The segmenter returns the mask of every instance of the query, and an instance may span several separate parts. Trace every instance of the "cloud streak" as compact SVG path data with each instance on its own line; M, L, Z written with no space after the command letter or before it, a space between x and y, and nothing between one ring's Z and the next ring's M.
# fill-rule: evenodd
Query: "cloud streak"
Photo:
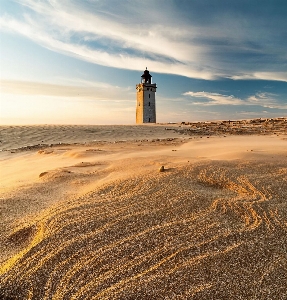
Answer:
M196 92L189 91L182 95L191 97L193 105L206 106L216 106L220 105L239 106L260 106L266 108L287 109L287 104L283 104L279 103L276 99L276 95L269 93L263 93L261 92L250 96L245 99L236 98L232 95L227 95L216 93L204 92ZM195 100L196 99L201 99L201 101Z
M123 69L142 70L143 66L147 66L155 72L180 75L192 78L209 79L224 78L239 79L264 79L282 81L287 81L287 75L282 69L282 64L287 62L284 46L284 42L269 47L274 42L272 26L260 41L256 38L258 33L253 29L253 23L242 26L239 19L234 12L230 13L234 19L227 18L221 11L216 11L212 21L204 23L185 15L180 15L180 11L173 0L152 2L148 0L144 2L136 0L132 1L124 0L120 4L115 0L80 2L65 0L41 0L36 2L31 0L22 0L23 12L17 17L6 14L1 16L0 23L1 30L8 30L23 35L46 48L96 64ZM188 6L192 16L202 13L198 7ZM274 57L272 61L266 63L266 55Z
M92 82L78 81L82 84L74 85L72 81L70 85L60 85L47 83L26 81L10 80L0 80L0 88L2 94L23 95L35 96L39 95L44 96L55 97L78 98L85 99L109 101L114 101L121 100L119 101L129 100L133 101L134 93L126 89L105 84Z
M183 94L185 96L189 96L193 98L199 98L204 100L204 102L193 102L193 104L206 106L213 105L242 105L246 103L242 100L234 97L235 96L229 95L231 96L223 95L218 93L200 92L194 92L190 91Z

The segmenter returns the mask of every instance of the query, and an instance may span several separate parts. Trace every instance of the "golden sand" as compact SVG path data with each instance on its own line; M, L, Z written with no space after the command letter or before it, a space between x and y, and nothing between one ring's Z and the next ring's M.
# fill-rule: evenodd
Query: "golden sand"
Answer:
M242 136L174 139L117 143L97 143L87 146L77 145L49 147L45 149L2 154L3 177L10 176L9 180L3 180L1 191L1 242L0 294L3 299L74 299L287 299L287 138L283 130L279 136ZM164 166L164 172L159 172L160 166ZM17 175L17 167L23 171Z

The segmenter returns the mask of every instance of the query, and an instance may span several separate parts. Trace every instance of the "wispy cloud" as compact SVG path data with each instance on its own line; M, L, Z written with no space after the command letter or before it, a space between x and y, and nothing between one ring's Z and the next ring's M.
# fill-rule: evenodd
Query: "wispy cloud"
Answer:
M280 72L255 72L252 74L247 74L249 73L244 74L240 74L231 76L230 78L236 80L255 80L257 79L273 81L283 81L287 82L287 72L282 72L278 71Z
M190 96L193 98L199 98L203 100L204 101L197 102L193 101L192 103L198 105L208 106L209 105L242 105L246 103L242 100L231 95L225 95L217 93L201 92L194 92L190 91L183 94L185 96Z
M262 92L258 93L249 97L248 96L247 102L248 104L252 105L257 105L261 106L265 108L266 108L287 109L287 105L286 103L284 104L278 102L276 98L277 98L277 95L275 94L265 92Z
M140 24L134 19L130 19L132 24L122 24L109 15L103 15L97 12L91 13L77 7L68 1L53 1L49 2L45 1L36 2L25 0L20 3L26 5L36 14L33 18L31 12L24 15L22 20L17 20L13 17L6 15L2 16L0 20L1 28L19 33L49 49L63 53L94 63L106 66L135 70L142 70L143 66L149 65L154 71L208 79L215 77L211 72L195 66L191 68L190 61L199 59L199 55L203 50L199 46L190 45L181 41L180 37L184 35L182 30L163 24ZM138 17L144 19L144 15Z
M0 80L0 89L2 94L14 94L35 96L38 95L54 97L61 97L74 98L74 97L82 99L101 100L115 101L122 100L134 100L134 93L126 89L114 86L109 85L104 83L99 83L87 81L79 81L76 86L72 79L68 82L71 83L66 85L61 85L39 82L24 81L10 80Z
M287 104L282 104L277 101L276 97L277 95L271 93L261 92L250 96L245 99L236 98L232 95L227 95L216 93L204 92L194 92L190 91L183 94L185 96L190 96L192 100L192 105L207 106L230 105L254 105L263 107L268 108L287 109ZM195 100L196 99L201 99L201 101Z
M79 2L68 0L41 0L37 1L23 0L18 2L25 8L23 13L16 17L5 14L0 17L0 27L4 30L10 30L24 36L49 49L84 60L101 65L125 69L139 70L148 65L154 72L174 74L195 78L208 79L213 79L221 77L236 79L252 78L257 79L271 79L282 81L287 81L286 75L276 60L287 61L283 43L275 45L271 48L273 32L271 27L261 40L256 39L258 33L253 30L253 24L242 26L240 17L233 12L227 18L223 11L215 10L212 20L200 21L196 16L196 12L202 12L201 7L189 6L191 17L187 14L181 15L175 2L170 0L162 1L133 1L125 0L120 2L115 0ZM267 63L265 55L272 55L273 60ZM267 70L271 64L273 70L270 74Z

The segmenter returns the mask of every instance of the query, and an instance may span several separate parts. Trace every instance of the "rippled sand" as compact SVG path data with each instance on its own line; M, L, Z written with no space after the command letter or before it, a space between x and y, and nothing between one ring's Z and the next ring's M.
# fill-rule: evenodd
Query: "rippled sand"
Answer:
M219 137L188 140L169 140L116 143L101 143L87 147L80 146L56 147L6 155L0 163L27 168L27 179L19 185L17 173L9 185L15 185L14 189L3 188L1 200L2 208L0 242L2 246L0 274L0 295L5 299L286 299L287 295L287 141L284 136L255 137ZM165 172L158 172L161 165L165 165Z
M109 142L134 140L139 139L152 139L174 137L178 137L178 134L174 132L174 129L178 129L178 125L159 125L147 124L142 126L122 125L42 125L20 126L0 126L0 150L7 150L33 147L43 145L74 143L89 143L97 141L105 141ZM169 131L165 130L166 128L170 129Z

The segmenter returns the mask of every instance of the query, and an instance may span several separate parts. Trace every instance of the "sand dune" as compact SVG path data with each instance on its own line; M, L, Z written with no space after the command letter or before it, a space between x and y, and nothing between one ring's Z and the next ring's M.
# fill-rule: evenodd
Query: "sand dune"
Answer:
M80 299L286 299L287 275L287 221L286 217L287 173L287 139L284 135L277 136L226 137L194 138L118 143L100 143L86 146L80 145L60 146L37 150L12 153L2 152L1 167L6 166L1 176L11 178L2 181L1 204L2 208L0 241L1 245L0 294L5 299ZM158 172L161 165L165 165L165 172ZM18 175L17 168L22 171Z
M21 148L26 148L25 151L36 147L34 146L56 144L90 143L96 141L108 141L106 142L123 141L141 139L152 139L161 138L178 137L178 133L175 133L173 129L178 128L178 125L167 125L161 126L150 124L138 126L110 125L92 125L88 126L66 125L46 125L24 126L0 126L0 150L8 150ZM165 130L166 127L172 130Z

